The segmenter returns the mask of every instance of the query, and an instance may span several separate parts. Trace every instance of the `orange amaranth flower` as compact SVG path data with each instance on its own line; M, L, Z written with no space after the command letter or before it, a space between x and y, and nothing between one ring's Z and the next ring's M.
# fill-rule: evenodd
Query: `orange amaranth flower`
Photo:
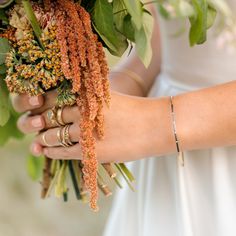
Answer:
M56 9L56 15L57 33L57 39L59 43L61 56L61 65L64 75L67 79L71 79L71 70L69 62L68 53L68 49L66 31L66 17L65 12L59 9Z

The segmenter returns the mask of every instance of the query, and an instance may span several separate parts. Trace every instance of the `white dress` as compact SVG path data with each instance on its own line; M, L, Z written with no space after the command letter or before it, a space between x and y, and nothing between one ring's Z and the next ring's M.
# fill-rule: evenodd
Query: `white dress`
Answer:
M236 236L236 146L191 151L185 152L185 167L179 166L175 155L147 158L137 161L127 163L136 178L135 187L137 192L132 192L128 187L116 191L112 207L103 236ZM181 25L178 21L166 22L161 20L162 50L162 72L157 78L149 95L153 97L174 95L234 80L236 76L236 54L227 54L224 50L216 49L216 40L211 31L208 36L208 41L202 46L189 47L187 33L175 38L170 35L177 31ZM231 0L231 5L236 11L236 0Z

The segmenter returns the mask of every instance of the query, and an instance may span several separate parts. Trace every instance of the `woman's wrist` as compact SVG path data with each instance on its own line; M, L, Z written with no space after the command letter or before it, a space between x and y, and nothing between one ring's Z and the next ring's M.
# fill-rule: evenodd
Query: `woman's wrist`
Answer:
M169 97L163 97L159 98L152 99L148 98L145 107L146 131L148 135L146 139L148 154L150 156L158 156L172 153L176 153L176 145L173 130L171 114L170 99Z

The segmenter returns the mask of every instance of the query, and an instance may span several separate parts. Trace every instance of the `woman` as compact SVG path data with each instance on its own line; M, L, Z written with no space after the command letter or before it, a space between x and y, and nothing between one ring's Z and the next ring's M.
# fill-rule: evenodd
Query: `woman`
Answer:
M99 162L127 162L136 179L136 193L131 192L128 188L116 193L112 210L103 236L173 236L177 235L184 236L227 236L236 235L236 228L234 224L236 217L236 176L235 172L236 164L236 84L235 80L236 72L236 55L228 55L225 51L216 51L214 37L211 33L206 44L192 48L189 47L186 33L175 39L169 36L179 28L178 22L165 22L160 21L161 30L159 35L159 27L156 23L153 35L152 44L154 53L151 65L146 70L134 52L131 56L111 73L112 102L110 110L105 109L106 139L97 142L97 151ZM31 110L31 115L25 114L19 119L18 126L23 132L28 133L46 129L34 139L31 149L35 155L44 154L51 158L81 159L81 152L79 143L69 148L59 147L57 140L57 133L58 127L54 127L48 118L47 113L55 104L55 92L51 92L42 97L35 97L19 96L14 99L14 106L17 111L23 112ZM62 118L65 123L72 123L69 130L72 141L78 143L79 133L79 113L76 107L65 107L63 111ZM184 151L184 168L179 162L177 158L177 151ZM231 7L236 10L236 1L230 0ZM172 114L170 96L172 96L173 109ZM149 90L148 94L144 93Z

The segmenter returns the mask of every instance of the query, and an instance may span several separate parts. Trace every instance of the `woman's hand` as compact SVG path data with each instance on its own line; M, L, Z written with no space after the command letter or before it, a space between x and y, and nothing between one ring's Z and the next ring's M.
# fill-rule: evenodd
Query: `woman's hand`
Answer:
M157 150L155 146L155 138L153 135L153 129L155 128L153 116L154 114L154 100L151 99L129 96L114 92L112 92L111 105L109 110L105 105L103 112L105 117L105 138L102 140L97 139L96 151L99 162L123 162L135 160L154 155ZM82 159L81 150L78 142L80 131L79 127L80 113L77 106L63 108L62 118L65 123L70 124L69 132L71 141L77 144L70 147L61 147L58 142L57 133L59 128L52 124L48 117L48 112L55 104L56 92L50 92L43 98L39 96L39 102L35 102L35 107L30 114L25 114L19 119L18 124L19 129L25 133L46 130L37 135L31 146L33 154L38 155L45 154L47 157L55 159ZM14 107L19 111L23 111L22 106L26 110L32 109L32 104L27 96L18 96L14 101ZM47 147L45 143L45 139L51 147Z

